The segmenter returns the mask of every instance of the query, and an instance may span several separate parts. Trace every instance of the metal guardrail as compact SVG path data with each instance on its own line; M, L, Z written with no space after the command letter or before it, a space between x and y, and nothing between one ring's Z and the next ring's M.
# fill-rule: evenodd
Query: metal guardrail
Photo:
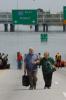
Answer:
M12 14L9 12L0 12L0 23L12 23Z
M38 16L37 21L39 22L36 22L40 25L44 24L53 25L63 25L63 15L61 14L50 14L50 15L39 13ZM12 13L8 12L0 12L0 23L12 23Z

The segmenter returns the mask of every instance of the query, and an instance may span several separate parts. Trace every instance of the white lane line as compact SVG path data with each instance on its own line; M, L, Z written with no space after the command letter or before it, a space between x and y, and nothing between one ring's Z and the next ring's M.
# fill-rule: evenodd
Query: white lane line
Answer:
M64 97L66 98L66 92L63 92Z
M56 81L55 80L55 85L58 85L60 83Z

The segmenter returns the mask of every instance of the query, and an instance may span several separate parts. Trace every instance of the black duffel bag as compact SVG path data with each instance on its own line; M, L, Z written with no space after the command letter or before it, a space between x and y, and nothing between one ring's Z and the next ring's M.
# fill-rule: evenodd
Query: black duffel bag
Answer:
M23 75L22 78L22 85L25 86L29 86L29 84L30 84L28 75Z

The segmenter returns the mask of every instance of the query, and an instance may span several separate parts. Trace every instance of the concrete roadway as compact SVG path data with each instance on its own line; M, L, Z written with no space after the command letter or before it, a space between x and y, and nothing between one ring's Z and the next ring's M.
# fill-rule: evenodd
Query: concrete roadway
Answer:
M53 80L51 89L43 89L44 87L44 83L41 71L41 69L38 70L38 74L37 77L38 75L37 89L35 90L28 90L29 87L26 87L28 88L22 86L22 82L21 81L23 73L22 69L21 71L19 70L0 70L0 100L66 100L66 68L64 69L65 68L61 69L60 69L55 72L54 72L53 76Z

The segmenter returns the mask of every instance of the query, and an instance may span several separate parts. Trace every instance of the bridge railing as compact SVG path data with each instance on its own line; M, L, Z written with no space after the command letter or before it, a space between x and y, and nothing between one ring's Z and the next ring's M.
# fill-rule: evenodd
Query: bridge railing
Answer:
M63 14L59 13L60 14L50 14L38 13L37 20L37 24L41 24L39 25L46 23L47 24L51 24L55 23L56 24L57 23L58 24L62 23L60 24L63 24ZM11 23L12 21L12 13L8 12L0 12L0 23L7 22L7 23Z
M0 12L0 23L5 22L11 22L12 21L12 17L11 13L7 12Z

